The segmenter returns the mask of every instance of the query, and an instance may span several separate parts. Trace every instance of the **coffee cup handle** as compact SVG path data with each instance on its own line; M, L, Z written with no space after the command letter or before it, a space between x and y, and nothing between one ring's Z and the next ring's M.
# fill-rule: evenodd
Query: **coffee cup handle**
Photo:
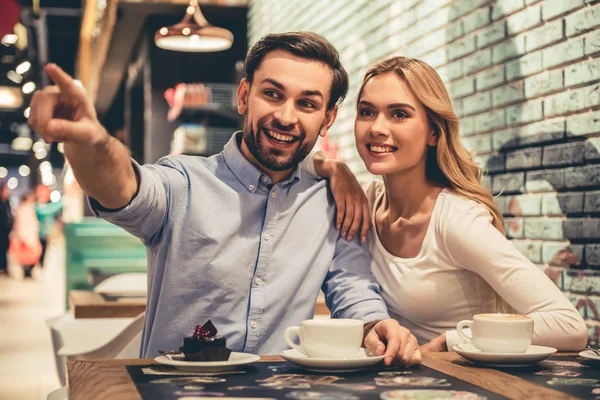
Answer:
M299 337L300 339L299 332L300 328L298 327L291 327L286 329L284 336L286 343L292 348L304 354L304 349L303 349L301 344L297 345L294 341L295 336Z
M474 321L468 320L463 320L458 323L456 327L458 336L467 342L471 342L472 338L466 336L463 331L464 328L468 328L471 329L473 322Z

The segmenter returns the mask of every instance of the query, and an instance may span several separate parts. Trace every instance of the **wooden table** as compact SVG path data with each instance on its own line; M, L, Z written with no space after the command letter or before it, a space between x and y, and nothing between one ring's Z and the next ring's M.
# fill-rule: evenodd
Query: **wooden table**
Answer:
M137 390L126 369L125 365L140 365L157 364L153 359L131 359L127 360L115 360L103 362L81 361L68 361L68 385L70 389L69 394L71 400L102 400L106 399L117 400L141 400L141 396ZM466 367L451 362L461 357L453 352L447 353L429 353L424 355L423 365L479 387L512 399L524 399L541 398L545 400L560 399L575 399L564 393L543 387L528 381L494 369ZM280 356L263 356L260 361L284 361ZM573 354L562 353L554 356L569 355Z
M70 306L73 311L75 318L133 318L146 310L146 299L135 298L129 299L126 298L112 301L105 299L101 294L90 291L72 290L69 293L69 300Z
M101 294L90 291L76 290L69 291L69 304L74 313L75 318L133 318L146 310L146 299L130 299L124 298L117 301L110 301L105 299ZM329 315L330 313L327 307L323 296L319 296L315 306L315 315Z

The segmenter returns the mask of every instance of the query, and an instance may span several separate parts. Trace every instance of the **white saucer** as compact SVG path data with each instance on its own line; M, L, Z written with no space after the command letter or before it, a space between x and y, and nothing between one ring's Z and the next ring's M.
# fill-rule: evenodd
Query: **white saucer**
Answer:
M170 355L166 356L162 355L155 358L154 360L159 363L165 365L173 366L177 369L190 372L215 372L233 370L239 366L255 362L260 360L260 356L252 354L236 352L231 352L228 361L214 361L210 362L200 361L186 361L183 354L181 355Z
M593 351L589 350L585 350L578 353L579 356L587 359L596 361L600 361L600 356L595 354Z
M499 367L518 367L527 366L539 362L552 356L558 349L542 346L530 345L525 353L493 353L483 352L474 346L472 343L454 345L453 350L468 360L485 365Z
M375 356L365 348L361 348L358 353L356 358L348 359L336 359L312 358L294 349L285 350L280 354L283 358L292 363L300 366L309 370L320 372L350 372L357 371L369 366L376 364L382 360L385 356Z

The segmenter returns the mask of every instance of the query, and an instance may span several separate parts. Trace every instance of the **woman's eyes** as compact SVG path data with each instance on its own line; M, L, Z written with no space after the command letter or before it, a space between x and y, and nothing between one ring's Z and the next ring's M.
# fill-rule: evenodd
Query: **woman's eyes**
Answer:
M401 111L394 111L392 114L392 115L394 118L403 119L408 117L409 116L405 113Z
M396 110L391 113L391 117L397 119L404 119L408 117L408 114L402 111ZM359 115L365 117L370 117L375 115L375 114L372 109L366 108L362 108L364 109L359 109Z

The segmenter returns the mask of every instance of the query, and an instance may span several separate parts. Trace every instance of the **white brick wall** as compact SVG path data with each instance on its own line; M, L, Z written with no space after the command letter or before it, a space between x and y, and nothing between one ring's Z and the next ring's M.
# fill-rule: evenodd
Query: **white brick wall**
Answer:
M356 152L352 133L357 92L366 69L376 61L395 55L420 58L432 65L446 83L461 121L461 134L466 145L489 172L484 182L497 193L501 192L519 206L521 213L507 222L509 236L523 238L517 245L525 254L555 277L557 268L565 268L557 284L567 291L574 272L567 267L586 268L591 278L600 280L600 235L593 230L600 225L600 202L593 200L584 210L583 199L600 187L600 66L600 1L595 0L294 0L250 0L249 39L250 45L266 33L301 30L313 31L324 35L337 48L350 77L350 90L327 140L328 148L338 148L337 156L344 159L360 177L369 176ZM569 193L576 193L582 204L563 202ZM600 319L595 310L581 311L594 321ZM588 221L585 229L574 229L581 217ZM497 201L507 212L508 200L502 197ZM582 293L575 293L571 296L580 304ZM569 146L574 140L582 144L577 148Z

